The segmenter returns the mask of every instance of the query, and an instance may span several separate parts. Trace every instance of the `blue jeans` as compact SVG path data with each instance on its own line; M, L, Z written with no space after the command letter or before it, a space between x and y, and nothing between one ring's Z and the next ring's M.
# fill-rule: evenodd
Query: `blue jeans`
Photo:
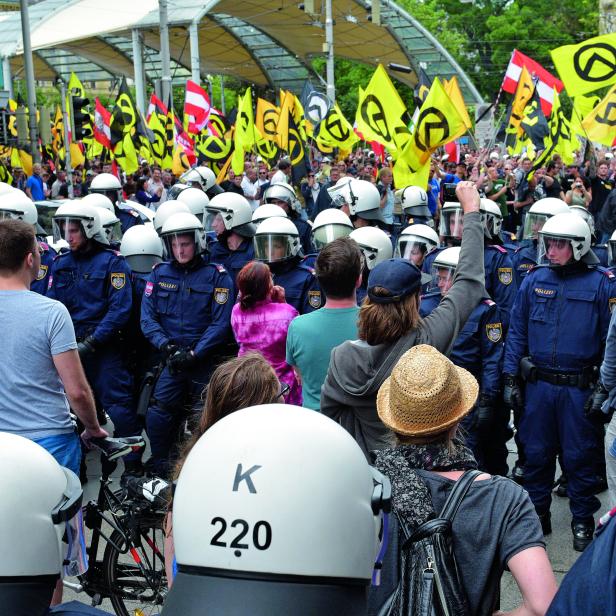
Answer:
M45 437L37 439L31 439L50 453L60 465L65 467L72 471L79 477L81 454L81 445L79 436L74 432L69 433Z

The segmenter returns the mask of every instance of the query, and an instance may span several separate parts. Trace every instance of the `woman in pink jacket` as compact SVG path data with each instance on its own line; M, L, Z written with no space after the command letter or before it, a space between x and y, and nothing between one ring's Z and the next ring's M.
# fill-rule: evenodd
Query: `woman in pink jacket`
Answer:
M239 357L251 351L261 353L274 369L282 385L287 385L289 389L285 396L285 401L290 404L302 405L301 385L297 380L293 370L286 362L286 341L289 324L298 314L297 310L285 302L284 289L274 285L269 267L265 263L253 261L246 264L238 274L236 281L239 290L238 303L233 307L231 324L236 340L240 347Z

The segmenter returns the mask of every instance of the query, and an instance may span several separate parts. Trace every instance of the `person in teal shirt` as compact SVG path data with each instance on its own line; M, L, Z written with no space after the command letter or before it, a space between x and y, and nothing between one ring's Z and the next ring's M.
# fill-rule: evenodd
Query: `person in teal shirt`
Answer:
M286 362L293 367L302 385L303 406L319 412L321 388L325 380L329 364L331 350L345 341L357 339L357 320L359 309L356 303L356 290L361 283L361 274L363 259L361 251L357 243L349 237L344 237L332 241L322 249L315 263L317 278L326 298L325 306L313 312L296 317L289 326L286 345Z

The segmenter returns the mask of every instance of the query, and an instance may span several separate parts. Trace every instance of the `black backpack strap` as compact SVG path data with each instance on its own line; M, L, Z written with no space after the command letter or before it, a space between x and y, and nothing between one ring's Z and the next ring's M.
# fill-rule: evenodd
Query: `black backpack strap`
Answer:
M466 495L471 485L478 476L482 474L479 470L467 470L456 482L449 495L444 505L439 517L445 519L447 519L452 522L457 512L462 501Z

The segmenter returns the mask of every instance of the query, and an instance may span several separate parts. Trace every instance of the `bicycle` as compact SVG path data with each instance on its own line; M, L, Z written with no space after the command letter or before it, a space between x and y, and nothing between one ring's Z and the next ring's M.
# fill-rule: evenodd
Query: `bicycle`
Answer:
M171 485L161 479L138 477L129 479L124 487L116 491L112 490L110 476L115 469L119 458L146 446L142 437L91 439L90 444L102 452L102 470L98 498L87 503L83 510L85 526L92 531L91 541L87 549L89 568L76 582L65 580L63 585L77 592L86 592L91 598L92 607L99 606L106 597L110 600L117 616L153 616L159 612L167 593L167 582L164 565L164 522ZM105 543L102 559L98 557L102 539ZM111 528L111 533L104 527L104 523Z

